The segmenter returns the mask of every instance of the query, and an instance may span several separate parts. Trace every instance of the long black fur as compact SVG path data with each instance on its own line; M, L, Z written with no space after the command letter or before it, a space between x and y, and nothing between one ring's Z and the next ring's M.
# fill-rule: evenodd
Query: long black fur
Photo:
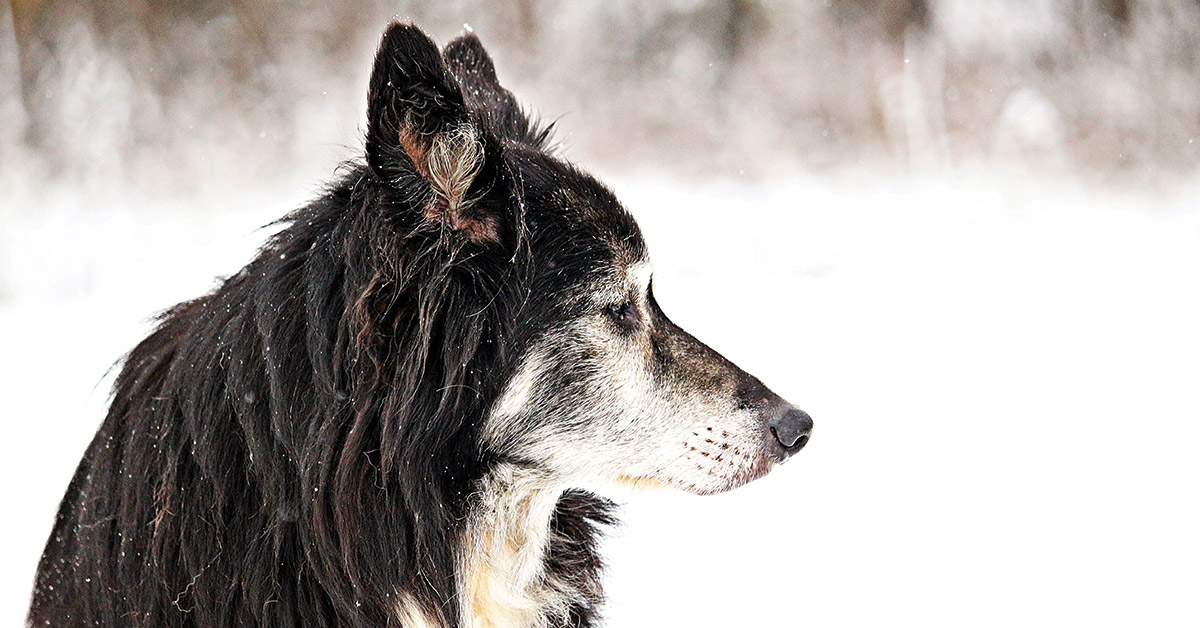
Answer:
M192 626L375 627L396 625L397 596L405 595L447 626L458 625L454 560L473 487L504 454L480 449L478 434L483 419L529 341L567 311L550 303L564 272L590 273L608 256L587 229L636 230L619 211L602 228L572 222L552 207L550 190L573 185L580 198L601 198L594 182L544 153L548 133L537 128L496 81L491 62L473 35L450 44L443 58L424 35L411 26L392 25L381 48L372 85L366 164L351 167L320 199L294 213L251 263L208 295L166 311L157 329L127 356L106 418L67 490L38 571L29 622L34 626ZM501 226L497 242L474 242L421 215L431 193L407 156L390 140L407 114L427 135L467 121L482 128L486 160L473 189L476 212L487 212ZM547 568L591 584L571 615L571 626L590 626L600 597L595 534L610 518L608 502L574 490L564 495L554 519Z

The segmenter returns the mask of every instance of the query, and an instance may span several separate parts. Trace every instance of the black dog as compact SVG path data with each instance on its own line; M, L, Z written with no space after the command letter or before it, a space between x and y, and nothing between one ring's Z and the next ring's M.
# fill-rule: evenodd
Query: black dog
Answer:
M699 493L721 492L759 477L807 443L812 420L669 321L653 300L647 251L635 222L606 188L547 150L548 130L533 123L498 82L490 59L474 35L461 36L442 52L415 27L396 23L385 32L369 86L366 158L318 200L297 212L251 263L212 293L167 311L157 329L131 352L118 379L111 408L66 494L40 565L29 620L33 626L539 627L592 625L600 601L596 528L610 521L610 503L577 487L603 482L672 486Z

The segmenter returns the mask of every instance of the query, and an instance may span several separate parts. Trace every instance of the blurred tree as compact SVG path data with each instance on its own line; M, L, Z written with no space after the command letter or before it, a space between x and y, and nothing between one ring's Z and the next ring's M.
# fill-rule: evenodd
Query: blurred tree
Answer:
M929 25L929 7L926 0L832 0L831 5L839 22L857 24L863 22L868 22L887 39L900 42L911 27L924 28Z
M570 112L560 126L586 158L627 168L643 163L680 170L744 169L762 166L842 167L871 160L907 168L927 152L939 168L974 159L998 159L996 133L1021 127L1022 111L1038 111L1062 132L1053 161L1081 171L1192 172L1200 158L1185 140L1200 134L1200 104L1194 96L1200 80L1200 4L1193 0L827 0L823 3L785 3L762 0L676 0L666 4L630 0L398 1L236 0L10 0L12 45L0 47L17 87L0 101L6 116L5 142L19 141L53 175L92 182L153 180L188 185L205 176L276 177L308 162L312 146L355 145L368 60L382 24L396 17L413 20L444 41L470 22L497 56L502 79L551 114ZM999 151L1029 161L1044 159L1028 151Z

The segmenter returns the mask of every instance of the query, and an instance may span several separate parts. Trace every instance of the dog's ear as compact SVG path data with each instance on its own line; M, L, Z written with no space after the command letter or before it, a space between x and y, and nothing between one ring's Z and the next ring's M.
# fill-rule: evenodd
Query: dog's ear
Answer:
M451 74L434 42L419 29L411 24L392 23L385 32L375 60L368 91L368 123L366 147L368 165L375 176L397 188L405 198L421 199L424 218L437 221L475 241L493 241L498 238L496 218L476 209L477 202L494 184L499 171L499 146L474 119L466 105L458 80Z
M448 43L443 52L449 70L457 79L461 85L467 104L485 118L500 137L525 143L540 148L547 144L550 128L539 128L523 111L512 93L501 85L498 79L492 59L474 32L468 32Z
M484 107L490 108L504 101L515 103L512 94L499 84L493 61L481 42L474 32L467 32L447 44L443 53L449 70L460 82L467 98Z

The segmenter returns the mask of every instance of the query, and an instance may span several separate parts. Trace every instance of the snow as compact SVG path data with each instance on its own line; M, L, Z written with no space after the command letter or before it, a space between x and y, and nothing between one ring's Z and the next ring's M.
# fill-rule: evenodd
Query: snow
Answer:
M817 426L809 447L770 476L730 494L703 498L665 492L627 495L623 526L609 540L608 626L721 626L767 625L844 626L1195 626L1200 620L1195 594L1200 588L1200 394L1200 215L1190 194L1139 194L984 180L882 181L866 176L855 179L695 183L625 179L613 185L644 227L656 265L655 292L669 316L813 416ZM0 233L0 409L8 433L0 442L0 471L8 503L0 578L0 624L21 625L37 558L72 470L101 418L111 377L105 371L148 330L152 313L211 287L214 276L236 271L270 230L258 229L301 200L296 196L158 201L136 207L89 207L89 198L41 198L52 209L7 216Z

